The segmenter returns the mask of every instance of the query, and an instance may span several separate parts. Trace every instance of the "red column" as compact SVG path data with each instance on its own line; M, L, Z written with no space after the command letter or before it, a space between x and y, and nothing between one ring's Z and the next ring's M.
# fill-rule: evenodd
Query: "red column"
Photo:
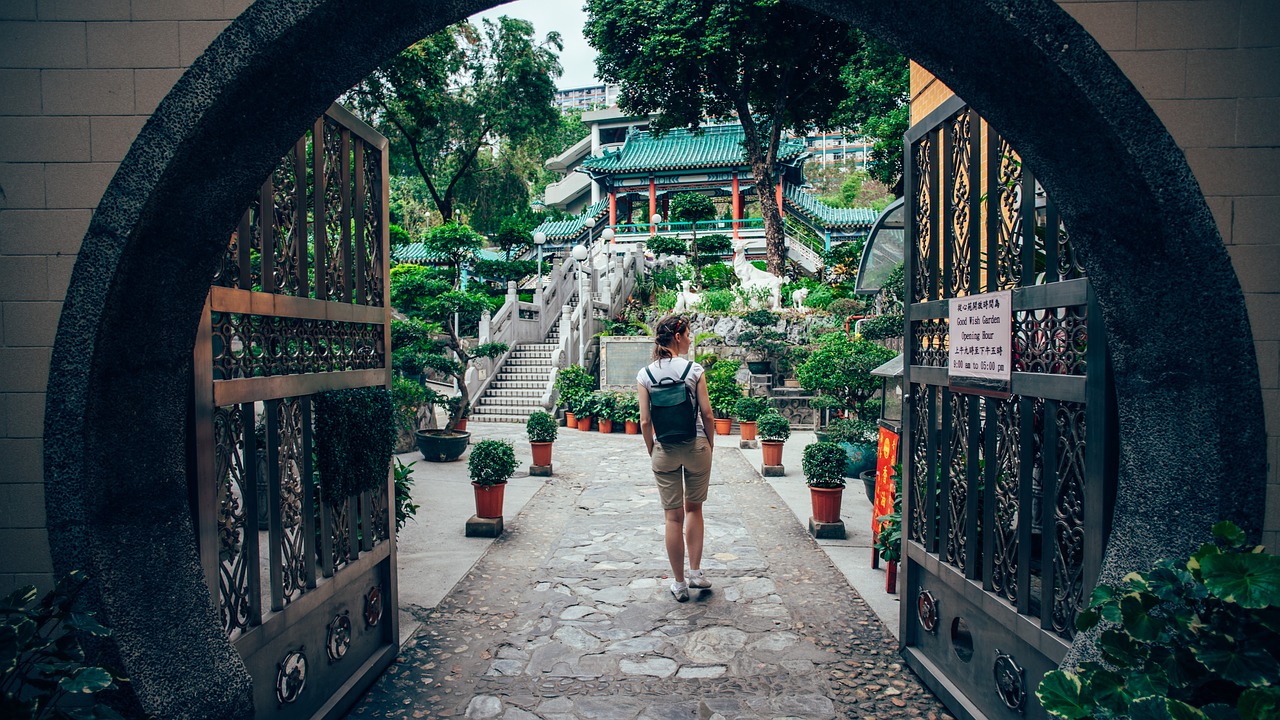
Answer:
M611 227L616 226L617 222L617 204L616 189L611 188L609 192L609 223Z
M670 195L669 193L664 196L662 203L662 214L666 222L672 222L669 214L669 205Z
M783 208L783 196L782 179L779 177L776 187L776 200L780 217L784 217Z
M649 214L645 221L651 223L651 218L657 212L656 199L656 188L654 179L651 175L649 182ZM656 226L651 225L651 232L656 232Z
M735 220L741 220L742 214L742 209L738 175L735 170L732 177L732 218ZM732 227L734 239L739 239L739 223L734 223Z

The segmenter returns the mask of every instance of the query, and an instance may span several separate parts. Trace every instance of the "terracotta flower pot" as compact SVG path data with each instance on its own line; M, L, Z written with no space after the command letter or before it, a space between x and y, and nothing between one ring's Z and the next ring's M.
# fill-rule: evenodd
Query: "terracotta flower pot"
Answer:
M500 518L503 514L503 502L505 490L505 483L489 486L485 486L472 482L475 496L476 516L482 518Z
M816 522L832 523L839 522L843 488L824 488L810 486L813 517Z
M756 439L757 433L757 423L754 421L743 421L739 420L740 436L742 440L752 440Z
M468 419L467 418L463 418L457 421L455 428L456 431L466 431Z
M731 433L732 423L732 419L725 419L717 418L714 420L715 426L715 431L717 435L728 435Z
M565 416L566 426L571 428L575 428L577 423L574 413L566 411Z
M760 442L763 454L763 465L776 466L782 464L782 453L784 442L778 441L761 440Z
M536 466L547 466L551 465L553 442L531 442L532 458L532 464Z
M591 429L592 419L590 416L586 416L577 418L577 428L581 431L588 431Z
M598 429L600 433L612 433L613 423L611 419L600 418L598 421Z
M625 423L625 430L626 434L639 434L640 431L638 422L627 420Z

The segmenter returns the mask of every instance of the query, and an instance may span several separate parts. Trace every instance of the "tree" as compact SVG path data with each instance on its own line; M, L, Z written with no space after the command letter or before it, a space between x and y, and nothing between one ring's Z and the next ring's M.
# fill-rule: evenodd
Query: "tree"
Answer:
M840 123L874 142L866 168L870 176L892 189L894 196L902 196L903 160L903 136L909 125L909 65L907 59L887 44L856 30L858 41L852 58L841 72L841 78L848 91L837 118Z
M700 287L702 283L700 264L697 260L699 256L696 228L696 223L714 219L715 215L715 208L713 202L706 196L698 193L687 192L678 194L670 200L670 211L673 220L680 222L688 222L692 224L692 235L690 251L695 260L693 264L694 284Z
M600 78L621 85L620 105L631 114L659 113L650 126L658 131L680 127L697 128L705 118L737 118L744 130L744 153L752 171L766 229L769 271L781 275L784 271L785 250L783 228L775 196L773 170L783 130L804 136L813 128L833 128L833 116L848 93L839 73L857 49L858 38L848 26L778 0L587 0L586 39L598 50L597 67Z
M563 47L558 33L549 33L541 44L534 41L532 23L503 16L496 21L485 20L479 28L465 21L413 44L352 89L350 97L358 114L392 140L392 159L398 167L414 170L425 181L430 198L446 223L454 219L460 192L469 186L471 201L485 188L485 180L473 177L478 170L503 166L495 146L520 144L537 131L558 122L559 116L552 104L555 78L562 72L556 55Z
M428 254L445 260L452 273L454 288L459 285L461 264L484 246L484 238L467 225L452 222L435 228L428 232L424 239L424 244Z

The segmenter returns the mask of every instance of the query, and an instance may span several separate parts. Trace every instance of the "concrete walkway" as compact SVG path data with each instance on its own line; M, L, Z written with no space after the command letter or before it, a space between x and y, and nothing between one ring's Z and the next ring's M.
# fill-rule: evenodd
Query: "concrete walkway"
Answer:
M848 566L853 577L867 577L864 595L883 594L883 572L866 570L870 550L858 527L869 524L869 508L859 487L846 492L847 542L816 544L804 530L809 505L798 462L806 439L799 433L788 443L788 477L762 481L753 452L737 450L737 437L719 439L708 503L704 567L715 586L681 605L668 594L660 508L640 438L563 430L555 448L555 478L514 478L507 489L506 534L495 542L464 538L463 524L472 511L465 463L415 465L422 516L400 535L400 594L408 638L396 663L352 712L351 717L432 718L743 718L948 717L943 708L902 665L893 637L872 607L896 610L896 603L875 596L870 607L837 567ZM525 463L529 455L521 425L472 425L476 436L511 439Z

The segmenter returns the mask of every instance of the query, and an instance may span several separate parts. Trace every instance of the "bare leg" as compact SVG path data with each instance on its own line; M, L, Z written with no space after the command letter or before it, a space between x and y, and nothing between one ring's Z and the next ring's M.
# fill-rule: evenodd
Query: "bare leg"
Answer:
M679 583L684 583L684 528L685 512L683 508L665 509L665 545L674 580ZM701 551L701 537L699 533L699 555Z
M685 542L687 547L690 570L699 570L703 551L704 533L704 521L701 503L692 503L686 502L684 509L685 513Z

